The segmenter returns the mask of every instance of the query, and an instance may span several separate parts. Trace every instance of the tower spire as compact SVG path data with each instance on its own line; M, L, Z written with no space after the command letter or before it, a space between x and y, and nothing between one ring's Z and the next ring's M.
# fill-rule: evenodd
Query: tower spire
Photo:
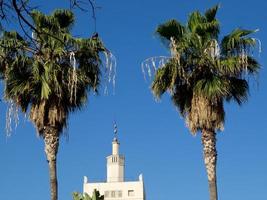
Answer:
M115 120L114 122L114 136L112 144L112 155L119 155L119 142L117 137L118 131L117 124Z
M118 130L116 121L114 121L114 140L118 140L117 139Z

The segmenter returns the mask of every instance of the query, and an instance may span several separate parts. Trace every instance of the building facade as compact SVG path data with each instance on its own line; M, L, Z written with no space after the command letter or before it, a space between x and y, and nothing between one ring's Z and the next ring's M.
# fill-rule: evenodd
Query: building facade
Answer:
M94 190L95 189L99 191L101 195L104 195L105 200L145 200L145 196L144 183L142 174L140 174L137 181L125 181L124 171L125 165L125 160L124 156L119 154L119 148L120 144L116 136L117 130L115 124L115 137L112 143L112 155L107 157L107 177L106 182L91 183L87 177L84 177L83 192L88 194L91 196Z

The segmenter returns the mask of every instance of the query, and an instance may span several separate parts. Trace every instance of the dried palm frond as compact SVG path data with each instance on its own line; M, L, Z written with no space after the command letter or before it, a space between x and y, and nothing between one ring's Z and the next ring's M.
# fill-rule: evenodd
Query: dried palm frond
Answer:
M194 135L197 131L205 129L206 130L220 130L222 131L224 127L224 115L223 102L219 99L215 101L212 101L206 97L202 95L197 94L193 94L193 96L191 104L191 108L186 117L186 121L189 128Z

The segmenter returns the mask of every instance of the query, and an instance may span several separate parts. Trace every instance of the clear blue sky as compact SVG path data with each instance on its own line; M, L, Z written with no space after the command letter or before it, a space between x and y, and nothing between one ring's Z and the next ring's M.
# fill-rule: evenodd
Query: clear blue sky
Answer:
M160 103L155 102L149 88L149 84L144 81L140 66L142 61L151 56L168 55L168 51L163 46L154 34L155 28L161 23L173 17L185 23L189 13L197 9L203 11L219 2L211 0L194 1L178 0L127 0L98 0L98 5L102 7L97 12L97 31L107 46L117 58L117 79L116 94L108 96L90 96L88 106L81 111L70 115L68 137L62 137L58 157L59 200L70 200L72 191L82 191L83 176L87 175L92 180L104 180L106 175L106 162L105 157L111 153L111 143L113 136L113 119L117 121L121 146L121 151L126 157L126 178L135 180L141 172L144 176L147 200L208 200L208 190L206 174L202 158L202 149L199 135L195 137L191 136L182 119L171 102L169 96L165 95ZM225 104L226 120L225 131L218 134L218 178L219 196L221 200L267 200L267 152L266 148L267 140L267 77L266 65L267 55L265 48L267 44L267 3L263 0L243 1L222 0L218 16L221 23L222 34L227 33L236 27L255 29L259 27L260 31L254 35L262 41L262 54L254 53L262 66L258 83L251 81L251 97L241 108L234 104ZM37 137L31 122L21 117L19 126L8 139L5 135L5 117L6 107L1 101L0 111L0 199L7 200L23 199L32 200L49 200L49 192L48 169L43 148L43 140ZM89 14L77 12L77 23L74 29L74 35L87 36L92 34L93 24ZM67 1L41 1L36 1L45 12L50 12L53 8L67 6Z

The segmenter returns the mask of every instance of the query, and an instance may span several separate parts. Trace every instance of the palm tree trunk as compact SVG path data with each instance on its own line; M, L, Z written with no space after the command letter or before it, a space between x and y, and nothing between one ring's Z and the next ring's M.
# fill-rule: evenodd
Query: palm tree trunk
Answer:
M210 200L216 200L218 199L217 194L217 190L216 171L217 156L216 145L216 133L212 130L204 130L206 129L202 130L202 142L203 148L204 160L206 168L208 179L209 184Z
M58 198L58 191L57 176L56 161L59 143L59 136L58 131L56 128L52 127L45 127L44 130L43 136L45 144L45 151L49 167L50 186L51 200L57 200Z

